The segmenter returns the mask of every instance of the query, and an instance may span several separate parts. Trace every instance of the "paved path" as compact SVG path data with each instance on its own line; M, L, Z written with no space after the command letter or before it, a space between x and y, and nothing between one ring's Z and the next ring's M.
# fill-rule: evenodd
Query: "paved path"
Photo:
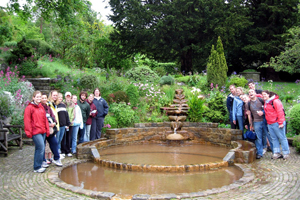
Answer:
M247 165L254 171L256 178L251 182L236 189L214 195L198 198L196 199L273 199L300 199L300 154L296 153L293 147L291 149L291 155L288 161L278 160L270 160L271 154L267 153L264 158L252 164ZM51 166L48 168L46 173L41 174L37 173L33 173L33 158L34 146L24 146L23 150L13 149L7 158L0 154L0 199L83 199L92 199L89 197L78 194L59 188L48 181L47 176L48 172L52 171L56 166ZM76 159L72 158L67 158L62 160L64 164L76 162Z

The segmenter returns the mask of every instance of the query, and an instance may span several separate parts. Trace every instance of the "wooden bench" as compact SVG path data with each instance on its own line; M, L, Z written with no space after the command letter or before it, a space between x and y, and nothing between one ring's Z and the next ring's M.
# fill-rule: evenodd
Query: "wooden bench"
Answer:
M23 126L19 125L7 125L4 123L0 121L0 153L4 153L6 157L8 154L8 145L10 141L14 142L16 142L9 145L13 146L19 146L20 149L22 149L23 145L22 136L22 132ZM15 133L12 129L13 128L17 128L19 129L19 133Z

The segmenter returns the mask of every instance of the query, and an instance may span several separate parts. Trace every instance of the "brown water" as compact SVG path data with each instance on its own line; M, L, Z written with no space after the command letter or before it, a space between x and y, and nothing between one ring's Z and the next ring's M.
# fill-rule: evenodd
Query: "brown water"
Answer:
M140 145L118 146L98 151L102 160L109 160L121 163L132 163L136 164L157 165L177 165L198 164L202 164L212 162L222 161L223 159L230 149L216 146L206 145L195 145L197 144L190 145L172 146L157 144L144 144Z
M64 182L89 190L111 192L121 195L148 194L185 193L190 193L225 186L223 185L228 185L241 178L243 172L236 167L227 167L214 171L179 173L160 173L138 172L133 172L118 170L102 167L93 163L82 163L65 168L61 173L60 177Z

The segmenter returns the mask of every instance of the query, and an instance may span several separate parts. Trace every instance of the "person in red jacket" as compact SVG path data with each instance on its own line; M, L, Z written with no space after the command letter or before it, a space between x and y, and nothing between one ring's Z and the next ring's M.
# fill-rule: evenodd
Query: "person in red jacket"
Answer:
M266 90L261 93L265 102L264 105L265 117L267 121L269 131L273 145L273 154L272 158L275 159L281 158L286 159L289 157L290 152L288 142L286 137L285 128L286 125L284 109L279 97L276 93ZM280 147L281 143L283 156L279 153L281 152Z
M46 170L42 166L45 147L45 138L50 135L49 126L48 120L47 119L45 110L41 104L41 92L36 90L33 94L33 101L29 103L24 112L24 124L26 136L29 138L32 138L34 143L35 143L34 164L34 172L41 173L42 173Z

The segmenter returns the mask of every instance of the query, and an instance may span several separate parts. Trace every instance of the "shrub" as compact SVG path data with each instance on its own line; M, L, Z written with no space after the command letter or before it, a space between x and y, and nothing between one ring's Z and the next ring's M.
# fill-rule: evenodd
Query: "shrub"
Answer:
M10 64L21 64L22 62L26 61L26 59L31 57L33 54L33 52L30 45L26 44L26 39L24 38L19 42L17 43L17 47L15 48L11 51L11 55L7 58L7 62Z
M126 92L127 96L128 95L129 100L132 107L136 107L139 101L139 93L137 87L132 84L131 84L127 87Z
M117 92L110 94L107 99L109 103L116 103L125 102L127 104L129 102L129 98L128 97L124 91L117 91Z
M182 75L174 79L178 82L183 82L187 84L190 78L189 76L184 76Z
M119 128L126 127L128 127L133 126L133 125L135 121L135 114L134 110L132 110L130 106L125 104L126 103L122 102L118 104L116 103L111 104L110 108L110 112L112 112L113 113L115 118L117 119L118 125Z
M233 84L234 85L237 87L246 87L244 86L248 83L247 79L246 79L242 76L232 75L229 79L226 85L227 88L229 88L229 86Z
M163 67L167 73L171 74L175 74L179 72L180 72L180 65L179 67L177 63L158 63L158 66Z
M38 71L36 70L38 65L37 60L31 59L32 58L28 59L29 60L23 62L19 67L19 71L21 75L30 76L35 77L36 76Z
M13 106L12 108L11 102L9 96L0 91L0 120L4 120L8 117L12 115L13 111Z
M199 75L191 75L193 76L189 76L188 83L188 85L192 87L197 86L198 82L201 80L201 76Z
M188 102L187 102L190 108L188 112L188 117L190 122L200 122L202 118L204 110L203 105L205 101L206 100L199 99L198 97L198 93L195 93L194 95L189 98Z
M214 122L221 123L225 121L226 116L227 112L226 108L224 104L224 98L222 94L218 91L215 91L210 94L214 93L214 96L208 100L208 107L209 109L205 111L204 115L212 122Z
M295 107L294 105L290 112L290 124L293 130L295 130L297 135L299 135L300 131L300 104L296 104Z
M107 129L110 128L116 128L118 127L117 120L116 118L110 115L107 115L104 120L104 125L102 129L102 133L105 134Z
M51 47L46 41L38 39L28 39L27 42L29 44L35 49L35 53L36 51L39 55L54 54L54 52Z
M99 83L97 77L94 75L84 75L84 76L80 78L80 85L79 85L81 89L89 90L91 91L97 87L98 87Z
M300 136L299 135L297 136L293 139L293 143L292 144L296 149L296 151L300 153Z
M15 41L8 41L10 42L5 42L3 45L3 46L8 47L17 47L17 42Z
M156 67L152 70L158 74L158 76L162 77L162 76L166 75L166 71L164 67L160 66L161 67Z
M141 66L141 67L132 68L126 72L125 76L130 79L136 81L147 82L145 81L153 82L159 78L157 74L149 68L145 66Z
M161 86L164 85L173 85L174 84L174 80L173 77L169 76L164 76L160 79L159 83Z

